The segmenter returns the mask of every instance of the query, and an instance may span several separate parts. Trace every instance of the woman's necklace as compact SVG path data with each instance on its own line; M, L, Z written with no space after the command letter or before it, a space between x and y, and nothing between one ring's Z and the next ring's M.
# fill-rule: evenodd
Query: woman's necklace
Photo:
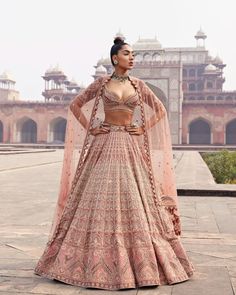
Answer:
M114 71L111 76L111 79L117 80L122 83L126 81L127 80L129 80L129 76L127 75L121 76L117 75Z

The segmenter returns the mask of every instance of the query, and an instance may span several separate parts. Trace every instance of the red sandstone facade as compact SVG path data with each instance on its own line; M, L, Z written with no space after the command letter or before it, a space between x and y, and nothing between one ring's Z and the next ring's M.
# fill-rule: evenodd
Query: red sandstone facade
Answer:
M51 103L18 102L18 103L5 102L1 104L0 121L2 126L0 126L0 141L4 143L64 143L66 123L67 109L68 103L61 102Z

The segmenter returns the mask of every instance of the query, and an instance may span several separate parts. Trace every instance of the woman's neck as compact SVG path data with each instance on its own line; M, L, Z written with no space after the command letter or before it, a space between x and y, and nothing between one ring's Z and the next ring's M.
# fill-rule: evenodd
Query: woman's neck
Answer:
M114 75L121 76L128 76L128 70L119 69L115 69L114 73L116 74Z
M129 76L126 71L125 74L118 74L114 71L111 76L111 79L116 80L123 83L123 82L127 82L125 81L129 80Z

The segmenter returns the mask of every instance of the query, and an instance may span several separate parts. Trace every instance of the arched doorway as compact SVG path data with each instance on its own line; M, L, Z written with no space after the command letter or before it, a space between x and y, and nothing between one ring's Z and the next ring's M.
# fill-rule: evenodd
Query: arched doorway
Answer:
M37 141L37 126L36 122L31 119L29 119L22 123L21 132L21 142L24 143L36 143Z
M49 142L62 143L64 143L65 139L66 127L67 122L66 119L62 118L63 117L59 117L54 119L50 122L49 133Z
M226 144L236 144L236 119L233 120L226 125Z
M0 142L3 142L3 124L1 120L0 123Z
M17 121L14 127L14 142L25 143L36 143L37 141L37 125L35 121L28 117L23 117Z
M201 119L198 119L190 123L189 128L189 144L211 144L211 131L210 126L206 121Z

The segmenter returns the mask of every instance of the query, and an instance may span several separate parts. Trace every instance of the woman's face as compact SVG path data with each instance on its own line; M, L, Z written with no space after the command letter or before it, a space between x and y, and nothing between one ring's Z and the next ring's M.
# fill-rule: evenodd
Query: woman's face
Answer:
M132 48L128 45L123 45L121 49L118 51L117 55L114 55L113 58L113 62L115 59L119 62L118 63L115 67L118 67L124 70L130 70L133 68L134 64L134 53Z

